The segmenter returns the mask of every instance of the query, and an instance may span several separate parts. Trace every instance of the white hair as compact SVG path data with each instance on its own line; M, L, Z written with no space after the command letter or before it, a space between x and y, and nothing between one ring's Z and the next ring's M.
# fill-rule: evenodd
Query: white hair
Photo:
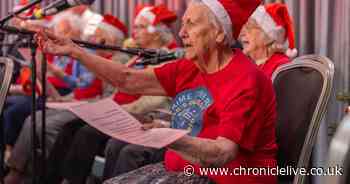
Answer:
M208 16L209 22L216 28L222 31L224 31L224 28L220 21L219 21L217 16L209 9L210 10ZM230 43L230 41L228 35L227 36L225 32L224 44L227 46L230 46L234 44L236 40L231 41L234 43ZM191 3L207 6L205 7L209 7L201 0L192 0Z
M254 24L260 28L261 30L261 34L263 34L263 37L264 45L266 45L268 52L271 55L275 53L285 53L287 51L288 47L284 42L277 40L274 39L269 36L270 35L266 33L257 22L255 19L251 18L248 21L252 22Z
M155 27L155 31L159 33L161 42L164 44L168 44L175 39L174 38L174 37L172 32L170 28L166 25L162 23L160 23L155 26L153 27Z
M151 25L148 25L147 28L147 32L151 33L155 33L155 32L159 33L160 37L160 41L164 44L167 44L175 39L172 32L168 25L165 24L161 22L155 25L152 25L152 21L150 21ZM148 17L154 16L153 13L150 13L150 8L144 8L141 13L139 13L135 19L136 24L137 23L141 21L140 18L140 17L144 17L148 20L153 19ZM153 18L154 20L154 17Z
M68 21L72 29L75 29L82 32L84 27L84 21L82 21L81 17L69 11L66 11L59 14L55 15L51 21L48 26L50 27L54 27L55 26L60 22L64 20Z

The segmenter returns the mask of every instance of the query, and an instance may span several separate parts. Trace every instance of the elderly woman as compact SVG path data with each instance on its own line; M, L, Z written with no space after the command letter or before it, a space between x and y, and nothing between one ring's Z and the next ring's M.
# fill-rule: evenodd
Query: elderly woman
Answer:
M276 183L276 176L268 175L255 175L251 172L244 175L237 175L237 173L217 175L200 172L201 167L227 168L231 171L235 171L241 166L247 168L267 168L276 167L276 153L277 147L275 141L276 106L273 88L270 80L239 50L233 50L229 47L238 36L243 25L261 2L257 0L195 0L188 7L184 15L180 35L185 45L186 54L185 59L170 63L158 68L151 68L144 70L136 70L120 64L112 63L101 57L88 53L68 39L57 37L47 31L38 34L38 41L46 53L69 55L80 60L86 66L122 90L129 93L151 95L162 95L174 97L174 102L171 108L173 116L170 126L173 128L190 130L189 134L169 145L165 157L166 162L147 166L131 173L128 173L105 183L150 183L154 182L163 183L181 183L197 181L203 183L213 181L217 183L257 183L272 184ZM145 124L145 129L160 125L155 122L151 124ZM183 173L184 169L189 172ZM195 175L191 171L192 167Z
M72 144L63 164L62 175L66 183L83 183L91 171L91 167L93 163L95 155L102 149L103 150L105 144L108 140L106 155L105 178L108 178L116 172L120 172L120 169L126 172L135 169L148 163L157 162L161 161L163 151L130 144L117 140L111 139L106 135L87 125L75 133ZM172 23L177 20L177 15L162 4L157 6L141 6L137 7L133 34L137 45L143 48L156 49L169 49L173 47L174 38L167 24ZM149 96L131 95L121 92L117 92L113 99L127 111L140 118L159 108L169 108L169 98L161 96ZM129 61L126 65L132 68L143 69L145 66L135 65L137 57ZM157 22L153 20L149 20L143 16L144 13L156 12L155 15ZM158 154L160 159L149 160L148 157L158 158ZM119 154L123 159L119 162ZM151 156L143 156L146 154Z
M288 62L291 58L296 56L296 49L294 49L294 33L292 21L286 6L278 3L258 7L245 26L244 26L240 35L240 40L243 45L243 52L250 57L267 76L271 78L273 73L279 66Z
M102 84L100 80L96 78L94 74L90 72L82 65L80 63L69 57L63 56L55 56L53 59L52 64L48 64L48 68L52 75L48 74L48 79L55 87L60 86L65 86L73 91L75 100L78 100L97 97L96 96L101 94L102 90ZM23 128L20 132L18 139L13 148L13 150L7 164L11 169L5 180L5 184L11 184L20 183L24 178L24 174L27 174L27 170L30 163L31 155L31 133L30 129L31 123L31 119L27 118L24 122ZM55 32L60 35L64 35L69 38L73 37L75 38L80 36L82 25L79 17L68 11L56 16L52 22ZM56 110L54 109L48 109L46 116L47 132L46 144L49 151L55 142L55 132L59 130L58 124L65 122L69 119L73 118L71 114L67 111ZM41 121L41 112L37 112L37 119ZM38 129L41 129L41 123L37 121Z

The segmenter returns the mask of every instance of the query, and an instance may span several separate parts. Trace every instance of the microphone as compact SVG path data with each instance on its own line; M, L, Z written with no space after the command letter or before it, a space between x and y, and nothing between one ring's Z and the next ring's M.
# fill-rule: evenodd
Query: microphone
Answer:
M165 62L174 60L184 58L185 54L185 50L181 49L177 49L176 51L165 54L159 54L159 55L152 58L146 58L137 63L137 65L157 65Z
M29 19L41 19L45 17L45 16L49 16L57 13L64 10L75 6L84 5L89 5L93 4L95 0L57 0L49 5L43 9L35 10L31 18Z

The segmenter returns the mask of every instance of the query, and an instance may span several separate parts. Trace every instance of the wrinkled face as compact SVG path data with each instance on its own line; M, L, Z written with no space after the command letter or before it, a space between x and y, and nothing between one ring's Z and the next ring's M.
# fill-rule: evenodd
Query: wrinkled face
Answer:
M186 53L186 59L196 60L199 58L204 58L210 53L212 49L216 47L216 41L218 30L212 23L208 14L212 14L211 13L210 9L204 5L195 3L191 3L187 9L183 17L182 22L182 26L179 34L183 41Z
M121 40L120 40L114 35L108 32L107 31L100 28L97 28L94 34L89 39L89 41L97 44L106 45L116 45L120 46L122 45L117 45L121 43ZM112 52L107 50L97 50L97 54L103 56L107 56L112 54Z
M133 33L135 41L140 47L147 47L151 42L155 41L158 34L157 32L151 33L147 30L148 26L152 24L146 19L147 18L141 17L138 20L140 21L136 21L134 25L134 31Z
M69 38L75 38L75 39L79 38L80 34L80 31L72 26L68 20L62 20L58 22L56 26L55 24L54 31L56 35L58 35Z
M248 55L249 55L258 50L262 48L266 48L267 47L266 40L267 39L265 34L263 31L254 20L250 19L248 21L243 27L241 31L239 39L242 44L243 48L243 52Z
M121 40L118 39L117 36L114 35L100 28L97 28L95 32L91 37L89 40L93 42L98 44L113 45L118 45L116 44L121 43Z

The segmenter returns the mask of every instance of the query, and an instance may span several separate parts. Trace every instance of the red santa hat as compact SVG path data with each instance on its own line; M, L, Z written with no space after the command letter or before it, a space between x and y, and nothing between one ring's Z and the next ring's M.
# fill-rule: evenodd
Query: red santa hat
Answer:
M105 14L103 17L103 22L99 25L102 26L108 30L113 31L113 33L117 35L120 38L124 38L126 37L128 33L128 29L127 28L119 19L114 16L109 14Z
M157 24L162 23L167 26L168 26L172 23L177 20L177 15L172 11L168 9L165 5L161 4L161 5L154 6L144 5L138 5L135 9L135 22L139 22L141 17L146 18L151 24L148 28L149 33L150 32L154 32L155 31L155 27L153 26L159 25Z
M95 33L96 29L99 27L110 32L115 35L119 38L123 39L127 36L128 32L128 30L126 26L117 18L112 15L108 14L107 14L103 16L88 9L83 13L82 18L84 22L85 20L85 26L83 34L85 36L89 36Z
M294 57L297 56L297 50L295 47L295 38L293 24L292 19L289 14L287 8L284 4L278 3L273 3L263 6L259 6L255 12L253 13L252 17L267 35L272 39L281 44L286 45L287 48L286 55L290 57Z
M231 44L238 37L241 29L251 15L257 7L261 4L261 0L201 0L215 15L221 24Z

